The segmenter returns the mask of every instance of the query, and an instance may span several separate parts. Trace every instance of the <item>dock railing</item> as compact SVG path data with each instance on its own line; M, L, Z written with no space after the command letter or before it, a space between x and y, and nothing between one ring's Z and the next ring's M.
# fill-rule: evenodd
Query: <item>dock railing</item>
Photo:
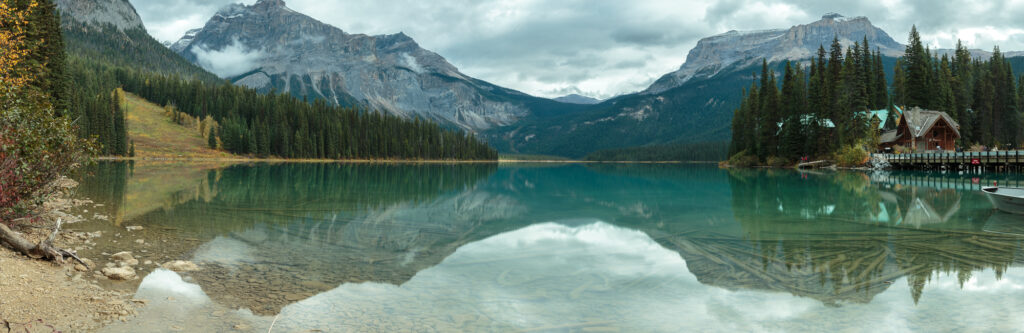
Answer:
M892 153L880 153L871 155L884 157L891 164L897 167L907 167L911 168L918 167L925 168L937 166L954 167L958 169L969 169L973 168L986 169L994 168L1006 170L1019 170L1024 169L1024 151L1016 150L1006 151L968 152L945 152L935 151L931 152L898 154Z

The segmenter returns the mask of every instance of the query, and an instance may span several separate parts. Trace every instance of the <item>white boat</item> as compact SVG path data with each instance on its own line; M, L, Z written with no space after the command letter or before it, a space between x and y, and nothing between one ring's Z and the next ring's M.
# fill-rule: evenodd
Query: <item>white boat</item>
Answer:
M1016 214L1020 214L1024 215L1024 188L986 187L981 188L995 208L1001 211Z

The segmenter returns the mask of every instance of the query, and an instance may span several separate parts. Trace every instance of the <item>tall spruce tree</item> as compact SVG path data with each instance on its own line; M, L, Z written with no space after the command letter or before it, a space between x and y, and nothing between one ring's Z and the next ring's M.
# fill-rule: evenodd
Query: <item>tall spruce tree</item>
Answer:
M939 110L947 112L953 119L959 119L959 110L956 109L955 95L953 89L953 82L954 80L948 56L943 55L938 67L938 80L936 80L935 102L933 103L933 108Z
M929 105L929 100L932 93L929 86L929 78L931 69L929 53L924 47L921 41L920 36L915 26L913 26L910 33L909 40L904 58L904 70L906 95L902 96L905 104L909 107L917 106L926 107Z
M871 89L872 109L885 109L889 107L889 101L888 84L886 77L882 56L879 50L877 51L873 57L874 64L872 68L874 78L872 82L873 86Z
M827 87L827 102L828 107L831 112L830 117L834 118L840 116L840 89L839 84L842 78L842 72L844 59L842 46L839 41L838 36L835 36L830 47L829 60L827 66L827 80L830 84Z
M804 154L803 135L805 131L803 124L804 106L806 99L805 95L802 91L803 87L801 83L803 74L799 68L794 69L791 63L787 61L785 65L785 69L781 93L782 125L780 132L780 139L778 155L790 161L795 160Z

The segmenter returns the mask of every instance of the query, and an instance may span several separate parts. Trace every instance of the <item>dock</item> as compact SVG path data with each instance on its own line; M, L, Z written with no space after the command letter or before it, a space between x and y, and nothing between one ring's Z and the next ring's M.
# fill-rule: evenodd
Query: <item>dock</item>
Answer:
M817 161L801 163L797 164L797 169L811 169L822 168L834 165L834 163L830 161L824 160Z
M1013 150L1011 151L974 152L934 152L899 154L873 154L873 156L881 156L888 160L894 169L907 170L943 170L977 172L1019 172L1024 171L1024 151Z

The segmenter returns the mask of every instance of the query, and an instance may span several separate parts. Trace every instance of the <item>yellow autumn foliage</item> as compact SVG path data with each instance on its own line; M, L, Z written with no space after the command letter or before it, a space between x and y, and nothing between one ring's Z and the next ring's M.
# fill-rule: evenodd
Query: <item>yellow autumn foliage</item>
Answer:
M6 1L0 1L0 84L7 86L19 87L27 84L30 78L19 70L19 66L28 55L31 49L26 38L26 34L29 23L28 18L31 13L39 4L35 1L31 1L27 8L23 9L12 8Z

